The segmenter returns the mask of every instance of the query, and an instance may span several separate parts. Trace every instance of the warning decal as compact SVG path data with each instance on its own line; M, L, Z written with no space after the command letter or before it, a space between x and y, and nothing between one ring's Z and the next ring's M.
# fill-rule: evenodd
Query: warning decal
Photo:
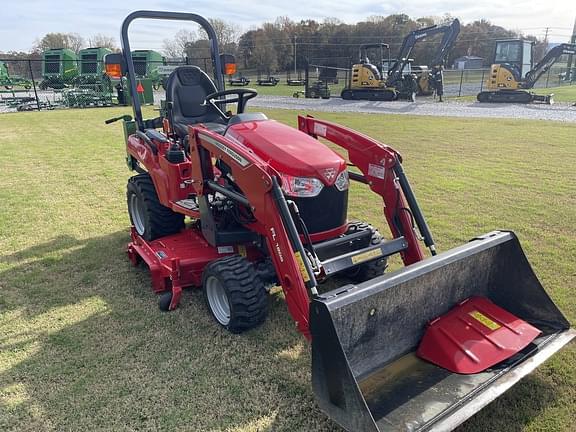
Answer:
M300 272L304 281L304 282L308 282L310 279L304 263L301 255L300 252L296 251L295 253L295 257L299 267Z
M319 123L315 123L314 126L314 134L318 136L325 137L326 137L327 131L327 126Z
M469 312L470 313L468 314L481 323L486 327L493 331L499 329L501 326L497 323L493 321L489 318L480 312L476 310L473 311Z
M368 175L376 178L383 179L384 179L385 173L385 167L380 165L370 164L369 163L368 170Z
M378 248L379 249L374 249L351 257L352 262L353 264L357 264L364 261L376 258L382 256L382 251Z

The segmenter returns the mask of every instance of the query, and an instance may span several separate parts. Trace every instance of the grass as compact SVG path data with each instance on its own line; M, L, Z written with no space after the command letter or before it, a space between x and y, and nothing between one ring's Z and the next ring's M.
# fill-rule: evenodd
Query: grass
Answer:
M536 88L532 90L535 94L544 95L554 94L554 102L571 103L576 103L576 85L564 85L564 86L544 88ZM471 96L449 96L448 98L452 100L463 101L476 101L476 94Z
M125 254L129 225L125 204L125 184L130 174L125 168L121 124L104 125L103 120L127 112L120 108L2 114L0 134L0 336L0 431L122 430L261 431L330 431L339 429L317 409L310 386L310 352L308 343L296 332L279 291L270 296L271 314L264 326L239 337L219 329L207 312L199 290L186 290L180 309L172 313L159 313L146 270L132 267ZM461 244L473 236L498 228L513 229L519 236L531 263L550 295L573 323L576 318L576 303L573 292L576 282L576 195L574 124L534 121L461 119L381 115L325 114L317 115L356 128L402 151L406 169L441 250ZM466 423L460 431L571 431L576 423L576 350L572 345ZM380 206L364 189L354 187L349 216L365 219L383 228ZM268 110L267 115L295 126L296 112Z

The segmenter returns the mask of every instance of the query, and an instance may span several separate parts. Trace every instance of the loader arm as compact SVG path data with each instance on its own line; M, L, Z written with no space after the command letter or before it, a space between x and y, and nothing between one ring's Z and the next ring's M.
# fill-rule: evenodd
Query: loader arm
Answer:
M341 147L347 151L349 161L361 171L362 176L350 171L350 179L359 181L368 185L372 191L381 196L384 206L383 210L390 229L395 239L403 235L408 245L407 249L400 253L405 266L425 259L423 253L419 245L415 223L418 227L426 245L434 256L435 252L434 241L401 166L401 155L393 149L367 136L337 124L311 117L298 116L298 125L300 130L316 138L321 137Z
M457 18L449 25L440 26L436 25L413 31L406 36L394 63L392 65L388 72L387 86L391 86L402 78L402 72L409 60L410 55L416 43L436 34L444 34L440 45L433 59L431 66L436 67L442 66L451 50L460 31L460 23Z
M553 48L545 55L543 59L534 66L526 75L525 81L523 82L521 87L525 89L531 89L542 75L548 71L552 65L558 61L562 55L569 54L576 54L576 44L563 43Z

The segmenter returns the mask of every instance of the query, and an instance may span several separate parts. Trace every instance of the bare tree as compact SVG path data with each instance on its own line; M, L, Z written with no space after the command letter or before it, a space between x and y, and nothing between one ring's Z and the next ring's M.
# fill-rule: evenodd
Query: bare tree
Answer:
M48 33L40 39L36 40L33 50L36 51L43 51L51 49L64 48L70 49L77 52L85 45L84 39L77 33Z
M218 42L222 47L227 47L237 42L239 35L239 31L237 26L233 24L218 18L209 19L209 20L216 34Z
M79 34L75 33L68 33L68 48L76 52L80 51L85 45L85 42L83 38Z
M90 46L96 48L96 47L107 48L113 51L119 51L119 49L114 38L110 36L105 35L101 33L98 33L89 38L88 42Z
M163 42L163 50L166 56L175 58L180 57L186 56L187 52L187 47L198 39L198 36L192 31L184 29L180 29L175 35L172 39L165 39Z

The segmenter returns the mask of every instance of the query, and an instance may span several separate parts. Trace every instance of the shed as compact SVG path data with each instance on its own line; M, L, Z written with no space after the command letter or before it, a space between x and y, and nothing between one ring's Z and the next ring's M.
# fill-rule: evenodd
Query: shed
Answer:
M484 58L479 57L475 56L462 56L454 60L454 66L453 64L454 69L482 69L484 62Z

